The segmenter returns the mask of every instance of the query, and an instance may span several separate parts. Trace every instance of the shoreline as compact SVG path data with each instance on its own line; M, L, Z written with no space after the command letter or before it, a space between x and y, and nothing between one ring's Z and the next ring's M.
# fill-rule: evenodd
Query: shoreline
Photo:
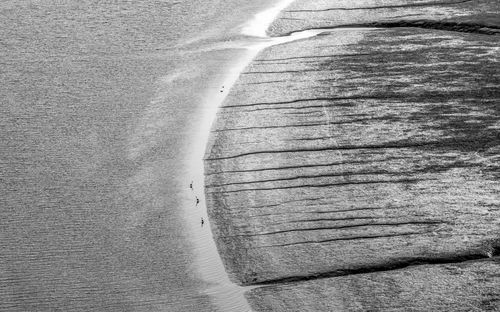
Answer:
M208 216L205 204L203 157L213 119L219 105L224 99L227 93L217 89L207 91L204 95L206 99L204 117L197 131L198 135L190 153L192 157L188 162L190 165L188 170L194 187L194 194L200 201L201 213L187 213L186 221L189 226L189 232L196 234L193 239L195 256L195 267L202 280L206 281L211 286L206 290L208 295L214 299L216 306L225 311L252 311L243 295L247 289L237 285L230 281L221 260L211 229L212 225ZM236 81L251 55L245 50L226 52L237 58L232 64L228 66L225 79L216 83L228 91L232 84ZM204 221L204 225L200 227L200 216ZM186 186L191 181L185 181Z
M215 121L217 111L244 70L258 54L262 50L269 46L288 41L301 39L301 36L287 36L283 39L267 37L266 32L269 26L283 9L295 0L286 0L280 2L268 9L256 14L251 20L241 26L241 35L248 36L247 40L236 42L235 46L219 50L231 55L231 61L224 64L223 74L210 83L216 86L207 89L203 95L204 99L202 105L205 112L197 130L196 139L189 152L191 157L188 161L188 172L194 187L193 194L186 194L187 198L194 196L200 200L200 205L203 210L201 216L205 222L200 226L199 213L186 211L186 222L189 227L189 232L195 233L193 240L195 256L195 264L196 270L202 280L208 283L207 293L214 301L216 306L223 311L252 311L243 293L255 288L255 286L240 286L231 281L223 264L222 257L216 245L216 240L213 233L215 226L209 219L205 198L205 191L204 158L211 139L211 130ZM187 186L191 181L185 181Z

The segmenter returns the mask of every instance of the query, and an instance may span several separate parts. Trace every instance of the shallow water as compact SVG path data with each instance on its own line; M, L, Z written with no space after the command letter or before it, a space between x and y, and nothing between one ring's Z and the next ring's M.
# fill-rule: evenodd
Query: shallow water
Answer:
M222 85L228 81L227 73L248 58L248 39L239 34L245 21L277 1L233 2L217 1L34 1L3 1L0 7L1 114L0 175L2 233L0 263L0 311L65 311L69 310L128 311L236 311L245 309L240 291L221 274L221 263L211 241L209 222L201 228L200 217L206 218L198 164L191 163L194 156L205 149L198 133L221 95ZM194 196L203 200L197 207ZM193 192L187 186L195 180Z

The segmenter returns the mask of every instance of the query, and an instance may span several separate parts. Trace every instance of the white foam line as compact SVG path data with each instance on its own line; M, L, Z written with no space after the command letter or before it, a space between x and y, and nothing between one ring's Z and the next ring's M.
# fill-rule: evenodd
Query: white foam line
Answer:
M286 0L280 2L276 5L267 10L266 10L255 15L254 18L244 25L242 29L242 34L249 36L256 37L268 37L266 32L271 23L275 20L279 13L291 4L295 0Z

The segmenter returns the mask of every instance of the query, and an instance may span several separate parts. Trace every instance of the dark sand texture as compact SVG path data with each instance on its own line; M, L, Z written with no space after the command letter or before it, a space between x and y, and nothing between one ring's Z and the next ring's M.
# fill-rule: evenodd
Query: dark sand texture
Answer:
M456 5L430 5L428 1L384 1L384 5L422 4L417 6L385 9L329 11L330 1L297 1L287 10L303 10L299 12L285 12L272 28L275 35L308 28L352 25L313 38L268 48L246 69L219 112L206 155L206 195L212 226L222 258L231 277L236 283L266 285L247 294L252 306L258 311L500 311L498 268L500 249L500 103L500 35L475 31L459 31L429 27L400 27L406 18L424 20L440 25L444 18L451 20L457 16L472 25L484 22L477 14L486 14L490 21L499 21L497 2L465 1ZM374 1L336 1L335 7L374 6ZM386 22L398 16L398 27L388 27ZM352 26L360 21L384 24ZM487 28L495 29L491 22Z

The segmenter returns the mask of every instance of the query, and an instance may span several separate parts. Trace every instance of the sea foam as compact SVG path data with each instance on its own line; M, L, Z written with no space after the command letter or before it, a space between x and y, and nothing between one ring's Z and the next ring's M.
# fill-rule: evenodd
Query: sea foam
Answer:
M249 36L258 37L268 37L266 32L271 23L273 22L280 12L290 5L295 0L285 0L280 2L276 5L270 8L255 15L254 18L244 25L242 29L242 34Z

